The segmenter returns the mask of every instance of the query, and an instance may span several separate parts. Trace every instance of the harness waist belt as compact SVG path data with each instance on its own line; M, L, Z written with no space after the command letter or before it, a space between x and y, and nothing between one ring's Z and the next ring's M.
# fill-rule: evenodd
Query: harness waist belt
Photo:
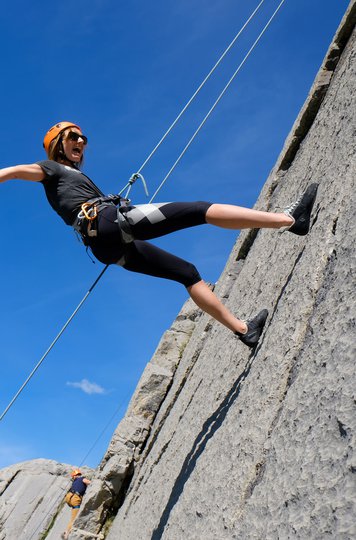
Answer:
M115 206L120 204L121 198L119 195L109 195L102 197L97 197L89 200L82 204L82 209L84 205L87 208L95 208L97 212L105 207L110 206ZM72 225L74 229L81 233L81 224L83 220L84 220L86 216L81 209Z
M111 206L117 206L117 221L123 243L129 243L134 240L129 223L127 221L120 211L120 204L122 200L125 204L127 200L118 195L109 195L107 196L94 198L87 201L82 205L82 208L72 225L75 230L79 233L82 238L84 245L88 245L88 238L97 236L97 230L95 221L99 212L106 207Z
M73 494L74 496L74 494L80 496L78 497L83 497L83 495L76 491L74 491L70 490L69 493Z

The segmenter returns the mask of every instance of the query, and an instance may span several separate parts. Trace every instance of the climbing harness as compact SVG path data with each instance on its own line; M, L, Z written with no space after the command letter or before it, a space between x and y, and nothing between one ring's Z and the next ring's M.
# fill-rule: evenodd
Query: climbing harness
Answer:
M118 195L109 197L119 197L123 191L128 188L126 199L131 190L132 186L138 178L141 180L147 195L148 195L146 183L141 173L142 169L152 157L167 136L212 74L245 28L253 18L265 0L261 0L259 4L222 55L175 120L168 129L159 142L141 166L137 172L132 175L128 183L124 187ZM163 186L209 117L253 51L286 0L282 0L255 41L234 73L188 142L181 153L178 157L149 201L151 203ZM3 412L0 417L1 421L23 390L40 366L84 303L92 291L105 273L110 265L106 265L89 289L44 354ZM82 215L83 223L88 221L86 234L95 236L95 229L92 225L88 230L88 224L93 223L97 217L98 207L96 209L94 205L107 204L113 204L113 201L109 202L106 197L100 198L102 202L93 203L94 209L88 204L92 201L87 201L79 214L77 219L73 225L75 229L78 225L77 221ZM118 211L118 220L122 214Z
M97 236L97 220L99 212L104 208L108 206L114 206L118 207L117 220L123 244L133 240L129 226L124 217L119 210L120 207L129 205L131 201L128 197L134 183L139 179L142 181L146 195L148 196L147 184L142 174L138 173L134 173L128 182L117 195L108 194L108 196L98 197L89 200L82 204L76 219L72 225L75 231L80 237L85 246L89 246L89 239ZM124 197L120 196L126 188L128 188Z
M72 508L79 508L82 501L83 497L80 493L73 491L69 490L71 491L68 491L65 497L65 500L66 504ZM73 506L72 504L72 500L75 495L80 498L80 504Z
M73 225L74 230L80 237L84 245L88 248L90 245L90 239L97 237L98 216L100 211L106 207L111 206L117 206L117 222L122 242L125 244L133 241L133 237L130 226L120 211L120 207L130 204L130 200L122 197L119 195L109 195L105 197L98 197L90 200L81 205L81 209Z
M119 195L110 195L103 197L97 197L89 200L82 204L80 212L78 214L76 219L72 225L74 229L80 236L85 246L88 246L88 238L95 237L97 236L97 221L98 213L104 208L108 206L114 206L121 205L123 201L127 202L127 200L123 198Z

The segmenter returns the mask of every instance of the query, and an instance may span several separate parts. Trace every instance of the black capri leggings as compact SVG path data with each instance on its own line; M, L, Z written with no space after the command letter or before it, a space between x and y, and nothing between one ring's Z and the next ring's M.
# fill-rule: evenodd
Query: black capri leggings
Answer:
M206 223L206 213L211 203L199 201L200 202L150 204L122 207L118 210L125 218L125 229L131 234L131 238L125 238L129 241L123 241L124 236L120 230L118 223L117 208L113 206L106 207L98 214L98 235L90 240L90 246L95 257L105 264L118 264L131 271L176 281L188 287L200 281L201 277L194 265L159 248L147 242L147 240L166 235L172 232Z

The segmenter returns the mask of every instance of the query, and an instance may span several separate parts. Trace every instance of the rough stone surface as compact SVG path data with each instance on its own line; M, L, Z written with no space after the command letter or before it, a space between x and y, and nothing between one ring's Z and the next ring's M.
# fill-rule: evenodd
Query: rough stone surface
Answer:
M356 538L356 464L354 452L356 427L355 334L354 278L356 274L354 217L355 211L355 37L351 37L346 45L345 32L339 30L346 48L341 51L338 43L333 44L313 88L281 155L258 200L257 208L284 207L315 180L320 184L311 233L305 239L268 230L242 233L216 289L229 307L243 316L249 316L265 306L270 312L263 340L253 355L226 330L205 316L201 317L185 349L169 391L157 414L128 491L107 538L113 540L290 539L312 539L331 538L341 540ZM343 22L351 30L350 18Z
M70 476L71 466L44 459L39 459L14 465L0 470L0 540L27 540L40 538L50 526L52 521L56 516L63 503L63 499L71 483ZM57 520L58 525L62 525L60 532L64 530L69 518L69 512L65 512L62 520ZM90 469L83 468L83 472L90 475Z
M259 540L320 539L350 540L356 538L356 457L354 453L356 426L355 325L354 277L356 273L355 240L355 80L355 26L356 2L352 1L307 99L255 206L260 209L277 209L289 205L312 181L320 184L310 235L303 238L270 230L241 232L215 291L234 312L245 319L267 306L269 315L262 341L253 353L228 331L202 313L189 301L183 307L172 327L164 334L135 391L124 419L120 422L88 490L70 539L81 540L105 536L109 540ZM59 472L50 492L48 479L40 475L31 481L21 477L21 466L0 470L0 540L43 540L43 531L51 526L46 539L56 540L66 525L69 512L58 503L47 513L62 487ZM46 522L41 534L25 532L34 530L41 520ZM46 514L41 496L48 497Z
M173 325L163 336L151 360L147 365L142 375L124 418L119 424L113 435L107 451L95 475L95 479L88 489L71 535L71 540L82 540L86 538L94 538L105 529L105 522L116 508L120 505L132 476L135 465L147 440L152 424L173 380L174 374L182 356L184 350L201 315L200 311L191 301L187 301L184 305ZM49 540L56 539L57 527L48 536Z

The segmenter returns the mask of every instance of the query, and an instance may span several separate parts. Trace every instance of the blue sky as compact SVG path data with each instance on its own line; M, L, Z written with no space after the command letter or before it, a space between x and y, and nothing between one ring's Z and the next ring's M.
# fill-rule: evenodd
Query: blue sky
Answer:
M119 191L145 159L258 3L258 0L129 1L104 0L48 2L13 0L2 8L0 39L2 57L0 167L45 159L41 140L49 127L62 119L77 122L89 139L84 170L106 193ZM41 457L71 464L97 465L163 332L170 326L188 295L179 284L139 275L111 267L47 359L0 424L0 466ZM205 200L252 206L279 154L284 141L302 105L349 1L343 0L286 0L280 13L161 192L156 201ZM92 263L72 232L48 206L41 184L13 181L0 185L2 217L2 263L0 327L0 410L4 409L102 269L101 263ZM265 0L260 11L173 132L143 170L151 194L155 190L278 4L277 0ZM157 240L158 245L195 263L205 280L217 281L236 238L236 233L204 226ZM134 203L147 202L140 184L133 189Z

